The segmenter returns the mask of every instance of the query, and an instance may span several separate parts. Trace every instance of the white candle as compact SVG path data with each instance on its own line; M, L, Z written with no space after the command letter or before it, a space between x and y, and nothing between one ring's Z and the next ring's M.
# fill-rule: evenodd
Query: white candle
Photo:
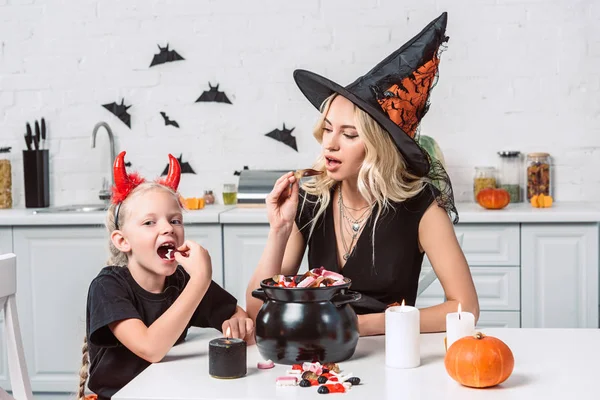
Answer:
M459 339L466 336L470 336L475 334L475 322L474 315L469 312L462 311L460 303L459 304L457 313L448 313L446 316L446 325L447 341L446 345L448 350L452 344Z
M393 368L414 368L420 366L420 314L417 308L405 305L403 301L401 306L393 306L386 309L385 314L385 343L386 365Z

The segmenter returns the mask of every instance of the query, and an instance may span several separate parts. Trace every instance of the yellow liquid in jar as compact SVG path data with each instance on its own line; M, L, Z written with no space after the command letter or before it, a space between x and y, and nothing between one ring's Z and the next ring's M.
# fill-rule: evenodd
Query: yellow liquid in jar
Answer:
M233 205L237 204L237 192L223 192L223 201L225 205Z

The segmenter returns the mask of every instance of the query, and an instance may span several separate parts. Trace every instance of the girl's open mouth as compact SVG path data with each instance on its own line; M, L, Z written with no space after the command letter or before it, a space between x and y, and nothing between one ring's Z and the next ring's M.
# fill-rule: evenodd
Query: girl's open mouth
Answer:
M174 253L176 249L175 245L172 243L165 243L160 246L157 250L158 255L163 259L168 260L174 260Z

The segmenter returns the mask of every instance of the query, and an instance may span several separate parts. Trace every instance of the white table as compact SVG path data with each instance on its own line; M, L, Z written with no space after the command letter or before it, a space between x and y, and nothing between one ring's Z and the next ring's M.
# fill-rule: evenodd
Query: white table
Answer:
M421 335L421 366L415 369L398 370L385 367L384 336L360 338L354 357L340 364L343 374L351 372L361 378L361 385L354 387L346 394L328 394L335 399L388 399L458 399L462 400L475 399L599 399L600 359L600 329L516 329L501 328L481 330L487 334L498 337L510 347L515 357L515 367L511 377L501 385L486 389L475 389L464 387L452 380L446 372L444 362L443 333ZM269 370L257 370L256 365L261 358L256 346L248 346L248 375L242 379L224 380L212 378L208 375L208 341L221 334L213 330L191 330L186 342L173 348L163 361L149 367L114 396L112 400L138 400L155 399L168 400L215 399L322 399L323 395L317 393L317 387L276 387L275 377L285 375L290 366L278 365Z

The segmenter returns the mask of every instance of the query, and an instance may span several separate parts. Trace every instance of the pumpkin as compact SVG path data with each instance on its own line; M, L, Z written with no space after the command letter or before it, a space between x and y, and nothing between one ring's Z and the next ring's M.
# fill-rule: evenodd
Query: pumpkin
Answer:
M530 201L532 206L538 208L548 208L552 206L553 202L553 198L549 195L539 194L540 195L535 195L531 197Z
M476 198L479 205L487 209L501 209L505 207L509 204L510 200L510 194L507 190L498 188L486 188L479 191Z
M497 385L505 381L512 373L514 366L514 357L509 347L500 339L477 332L475 335L464 337L454 342L447 352L444 361L447 372L457 382L465 386L476 388L484 388Z

